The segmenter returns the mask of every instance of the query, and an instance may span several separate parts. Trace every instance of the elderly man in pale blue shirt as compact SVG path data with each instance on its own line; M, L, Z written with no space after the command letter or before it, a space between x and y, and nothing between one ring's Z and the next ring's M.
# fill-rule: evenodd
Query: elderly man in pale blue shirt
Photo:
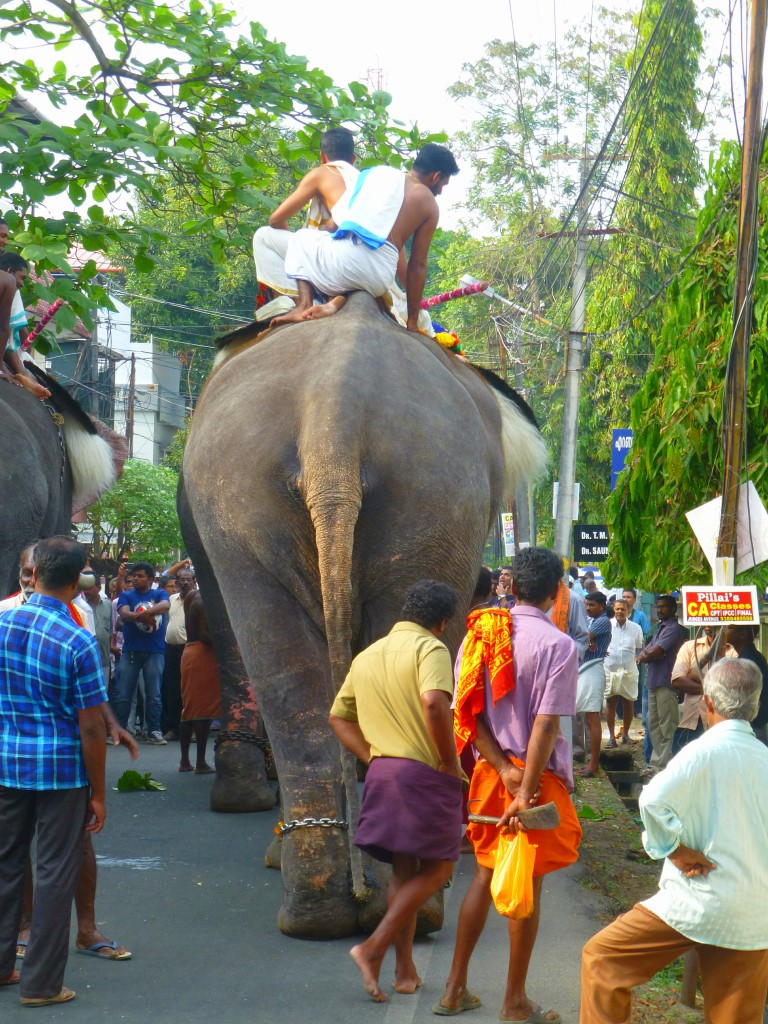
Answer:
M703 683L709 730L682 750L644 790L639 803L645 829L642 842L653 859L665 859L658 892L594 936L583 949L581 1024L628 1024L631 1019L631 991L688 950L696 948L701 972L706 1018L712 1024L761 1024L768 987L768 915L766 911L768 872L768 751L756 738L749 724L757 712L762 680L757 667L736 659L723 659L712 668Z

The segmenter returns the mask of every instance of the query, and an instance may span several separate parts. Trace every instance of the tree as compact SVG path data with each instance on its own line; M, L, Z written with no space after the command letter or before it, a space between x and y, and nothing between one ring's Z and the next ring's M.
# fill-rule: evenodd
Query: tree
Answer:
M266 193L275 173L272 163L249 147L265 130L292 124L294 137L277 139L277 152L288 162L315 159L317 132L329 124L353 124L369 159L396 161L424 140L418 131L389 121L386 109L391 97L351 82L348 91L335 86L328 76L270 39L264 26L253 22L238 36L235 27L236 14L214 0L186 0L172 7L157 0L132 0L116 6L107 0L37 0L34 5L0 6L0 39L5 55L34 44L36 60L7 59L0 84L0 191L14 207L7 215L16 243L38 271L67 269L67 249L77 239L90 251L106 251L110 245L135 245L134 267L142 274L154 270L151 247L164 237L162 227L141 223L136 198L159 203L168 183L188 194L195 211L183 230L204 239L216 262L223 262L228 244L245 246L250 225L241 225L236 212L244 206L264 214L270 206ZM92 309L109 301L102 288L91 283L95 268L91 262L74 279L65 277L34 285L36 296L50 300L59 294L70 304L57 315L59 324L73 327L75 312L90 325ZM60 218L50 220L33 209L48 197L66 194L69 207ZM39 118L19 101L21 91L56 108L56 118ZM70 53L68 64L60 57L48 71L48 55ZM233 143L239 148L239 158L232 162Z
M696 239L685 271L671 284L664 309L664 327L644 382L633 402L631 420L635 435L630 464L621 474L608 506L608 520L612 530L610 558L603 571L615 582L636 582L646 588L661 591L684 584L711 583L711 571L683 514L721 492L723 463L721 446L722 404L725 369L731 342L741 154L737 144L723 144L720 157L707 177L707 189L696 229ZM764 413L768 405L768 295L758 289L755 298L748 385L745 471L764 501L768 496L768 421ZM768 245L768 158L763 154L759 201L758 282L766 272ZM742 581L768 585L768 565L764 563L742 577Z
M115 557L118 562L129 554L139 555L152 562L163 562L175 551L183 546L176 506L178 475L169 468L130 458L125 464L121 477L108 492L87 510L87 519L93 531L93 554L99 558Z
M645 54L644 65L630 94L625 114L627 170L611 224L620 231L595 249L594 269L586 320L592 339L580 412L581 435L579 477L585 497L584 522L600 522L610 482L610 429L628 424L629 406L650 362L664 325L664 301L647 302L662 292L665 281L677 270L692 241L697 207L695 192L703 174L695 141L703 119L697 108L699 61L702 50L702 34L692 0L648 0L638 21L638 51Z

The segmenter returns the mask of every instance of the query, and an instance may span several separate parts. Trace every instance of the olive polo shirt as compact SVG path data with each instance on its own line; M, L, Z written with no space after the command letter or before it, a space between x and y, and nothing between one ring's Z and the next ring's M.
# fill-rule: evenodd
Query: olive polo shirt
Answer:
M371 749L372 757L386 756L411 759L435 768L439 767L439 755L427 731L420 696L430 690L442 690L452 699L454 687L450 654L445 645L428 630L413 622L402 621L395 624L389 634L357 655L331 709L331 714L345 720L358 723Z

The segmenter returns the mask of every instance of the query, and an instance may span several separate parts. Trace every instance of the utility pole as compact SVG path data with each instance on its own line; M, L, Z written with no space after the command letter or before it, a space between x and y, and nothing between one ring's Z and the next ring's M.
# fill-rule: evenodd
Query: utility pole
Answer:
M126 432L128 443L128 456L132 458L134 453L134 417L136 376L135 372L136 362L136 358L135 353L131 353L131 361L126 416Z
M98 319L96 319L91 337L86 343L87 349L87 356L84 376L87 386L85 406L93 417L99 418L99 353L98 330Z
M515 526L515 541L516 547L535 544L535 538L532 533L531 525L529 495L533 488L528 485L516 487L514 496ZM514 352L514 372L515 390L523 397L525 385L524 379L525 375L524 368L520 326L519 322L515 338L508 337Z
M587 238L588 204L587 200L588 158L581 159L580 189L576 235L576 251L573 281L571 314L566 356L566 372L562 439L554 549L560 555L570 557L572 546L573 510L581 379L584 344L585 303L587 273Z
M761 133L762 71L765 47L766 25L766 0L751 0L751 25L748 74L742 154L741 186L734 307L734 330L727 371L723 407L724 478L720 526L717 550L718 566L723 558L736 558L737 520L742 469L749 351L753 317L752 296L754 281L750 280L757 268L757 237L758 194L762 139ZM716 586L728 582L715 578Z

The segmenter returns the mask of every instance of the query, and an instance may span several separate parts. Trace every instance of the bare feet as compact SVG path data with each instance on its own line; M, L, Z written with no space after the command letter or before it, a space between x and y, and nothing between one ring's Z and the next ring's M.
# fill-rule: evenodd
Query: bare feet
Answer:
M4 379L16 386L21 387L22 385L16 380L14 375L0 368L0 379Z
M314 305L307 309L303 315L303 320L310 320L319 319L333 315L338 312L345 305L347 300L346 296L336 296L327 302L319 305Z
M364 949L364 943L350 949L349 954L360 971L365 989L373 1001L378 1002L388 1001L388 996L379 988L378 977L381 961L376 962L369 959L366 955Z
M312 308L311 305L305 305L296 305L294 309L286 313L276 317L272 321L272 325L274 326L286 323L298 323L303 321L305 313Z
M16 381L24 388L30 392L35 398L42 399L50 398L51 394L49 390L32 378L22 373L20 373L15 376Z
M215 773L215 768L210 765L206 763L204 763L195 767L194 772L199 775Z
M195 770L193 765L189 761L180 763L178 771L181 773L185 773L192 772Z
M415 965L412 960L409 965L401 967L396 964L395 973L395 980L392 985L393 989L397 992L403 994L413 994L416 990L422 986L422 980L419 976L416 969Z

